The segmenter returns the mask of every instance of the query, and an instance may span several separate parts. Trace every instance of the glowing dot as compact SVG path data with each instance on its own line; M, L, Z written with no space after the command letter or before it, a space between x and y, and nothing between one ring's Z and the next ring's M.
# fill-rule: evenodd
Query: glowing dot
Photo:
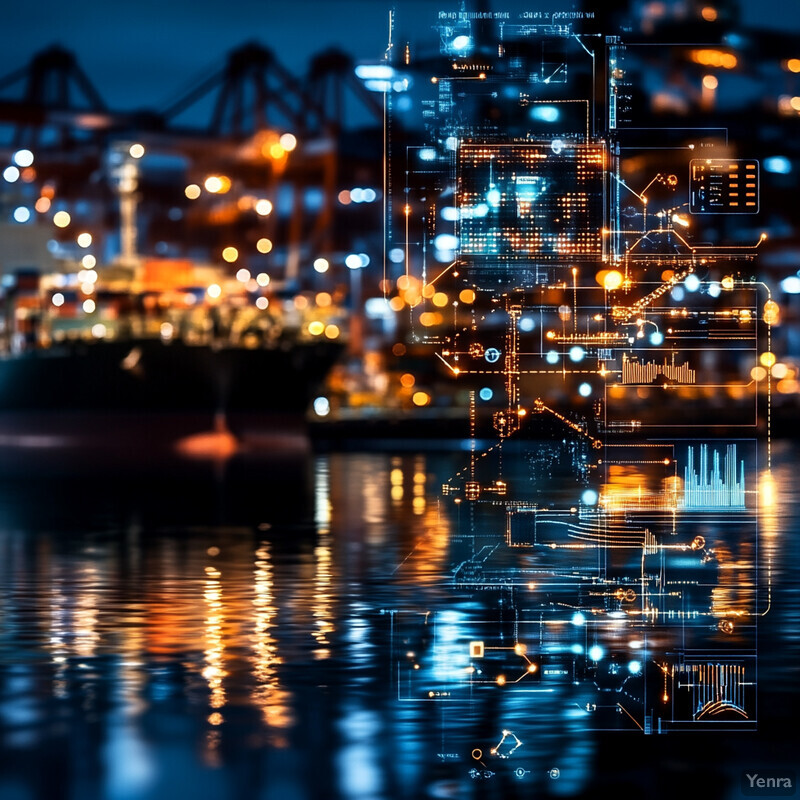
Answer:
M221 178L217 176L209 176L204 183L206 190L212 193L220 193L223 185Z
M559 359L559 354L554 350L549 350L546 355L546 360L548 364L554 365L558 363Z
M189 199L193 200L198 198L201 193L201 189L199 185L195 184L190 184L185 187L184 192L185 196Z
M285 149L280 142L277 142L272 144L269 148L269 155L274 159L280 159L285 156L286 152Z
M490 401L493 396L493 392L491 388L487 387L482 387L479 393L479 398L485 401Z
M309 323L308 327L308 331L311 335L318 336L322 334L325 329L325 325L320 321L316 320Z
M53 222L56 226L60 228L64 228L68 226L71 222L71 218L68 212L64 211L59 211L54 214Z
M569 349L569 356L570 360L574 362L578 362L582 361L585 355L585 352L583 348L577 345L576 345Z
M51 204L51 200L47 197L42 196L38 198L35 204L35 210L40 213L46 213L50 208Z
M778 323L780 314L780 308L776 302L772 300L768 300L765 304L763 318L766 323L771 326Z
M339 202L343 205L347 205L351 203L351 198L349 190L343 190L339 192L338 197Z
M330 339L334 339L338 338L340 334L340 330L338 326L334 324L330 324L325 327L325 331L324 331L326 338Z
M760 362L764 367L771 368L776 362L776 356L771 352L763 352L760 357Z
M421 407L425 406L429 404L431 399L429 394L423 391L416 391L412 397L412 401L416 406Z
M211 284L207 289L207 293L210 298L215 299L220 298L222 291L221 287L217 284Z
M581 383L578 389L579 394L583 397L589 397L592 392L592 388L589 383L583 382L585 383Z
M294 150L297 145L297 141L296 137L292 134L287 132L280 136L279 143L283 150L290 152Z
M443 307L447 305L448 301L448 297L446 293L442 292L435 292L432 298L432 303L437 307Z
M273 245L272 241L268 238L264 237L259 239L256 244L256 247L258 251L264 254L269 253L273 249Z
M82 248L88 248L92 243L92 236L89 232L84 232L79 234L76 240L78 245Z
M20 177L20 173L19 169L15 166L8 166L3 172L3 176L6 182L12 183L17 181Z
M793 73L800 73L800 59L796 58L788 59L786 66L789 71Z
M789 371L788 365L779 362L772 367L770 371L772 376L777 379L782 379L786 377Z
M529 317L521 317L519 321L519 327L521 331L525 332L529 332L535 329L535 321L533 317Z
M506 684L506 680L505 676L501 675L499 675L496 680L496 683L501 686Z
M636 660L632 660L628 665L628 669L631 674L637 674L641 672L642 667L641 662Z
M597 645L593 645L588 652L589 658L594 661L598 661L603 658L604 652L602 648Z
M362 265L362 260L359 254L352 253L347 255L345 259L345 265L350 269L359 269Z
M327 259L321 257L316 259L313 263L313 267L316 272L320 273L324 273L328 271L330 265Z
M327 416L330 412L330 403L327 397L321 396L315 399L313 403L314 412L318 416Z
M24 223L29 221L31 217L31 211L27 207L21 206L14 209L13 216L16 222L20 223Z
M22 149L13 154L13 160L16 165L23 168L29 167L33 164L34 158L33 153L27 149Z
M571 621L573 625L580 626L584 625L586 621L585 615L581 612L576 612L572 617Z
M171 323L167 322L163 322L160 327L160 332L161 338L167 340L171 339L174 333L174 327Z
M459 301L465 304L470 304L474 302L475 298L475 292L471 289L463 289L459 294Z
M129 149L129 155L135 159L139 159L145 154L145 150L144 146L138 143L134 143Z
M703 20L710 22L716 21L718 15L716 9L710 6L702 7L701 14Z
M262 216L266 216L270 214L273 209L273 205L270 200L266 199L259 199L255 205L255 209L258 214Z
M621 286L623 282L623 276L618 270L609 270L604 277L603 282L604 288L609 291L615 290Z
M97 261L95 256L91 254L87 254L81 259L81 263L84 269L93 270L96 265Z
M713 75L707 75L703 77L702 83L704 88L711 90L715 90L718 86L718 79Z
M261 272L256 277L256 281L259 286L264 287L268 286L270 282L270 278L268 274Z
M596 505L598 498L598 493L594 490L588 489L583 492L581 498L582 502L586 505Z
M251 277L250 272L244 268L240 268L236 274L236 279L242 283L246 283Z
M656 331L650 335L650 340L651 344L657 346L662 344L664 340L664 335L660 332Z
M263 296L259 296L255 302L256 307L260 310L265 310L269 307L269 302L268 298Z
M452 48L455 50L463 50L469 47L471 41L469 36L465 35L460 35L455 37L452 43Z
M83 311L88 314L94 312L96 308L96 302L92 299L88 299L83 302L82 307Z
M62 307L65 301L65 298L63 294L58 292L53 295L51 300L52 304L56 307Z

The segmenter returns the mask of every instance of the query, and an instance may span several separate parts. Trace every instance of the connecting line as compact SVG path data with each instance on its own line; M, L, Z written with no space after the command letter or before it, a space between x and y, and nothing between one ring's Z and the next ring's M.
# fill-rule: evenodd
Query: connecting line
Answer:
M640 723L619 703L617 703L617 707L621 709L637 726L642 732L644 729Z
M460 370L458 368L454 367L447 362L437 351L435 355L450 369L453 374L460 374Z
M508 730L503 730L501 739L495 747L491 749L490 753L504 759L510 757L516 749L518 749L522 744L521 740L512 732ZM500 753L500 749L508 737L513 738L514 742L513 747L505 753Z
M646 204L645 198L634 190L623 180L617 175L615 173L611 173L613 177L617 180L617 182L635 196L642 202Z
M595 53L587 48L577 34L573 34L573 38L577 41L584 50L591 58L595 58Z
M636 302L631 306L626 307L622 306L616 306L612 307L612 319L619 321L623 321L636 314L641 313L643 309L650 305L659 298L669 291L678 283L682 281L695 270L691 266L684 271L676 274L669 280Z
M591 435L578 424L569 419L553 409L545 405L541 398L537 398L534 402L533 409L534 413L539 413L548 412L564 423L566 425L573 430L589 439L594 447L598 449L603 446L601 440Z
M434 285L438 279L442 277L455 266L457 262L453 261L452 263L445 268L434 278L427 285Z

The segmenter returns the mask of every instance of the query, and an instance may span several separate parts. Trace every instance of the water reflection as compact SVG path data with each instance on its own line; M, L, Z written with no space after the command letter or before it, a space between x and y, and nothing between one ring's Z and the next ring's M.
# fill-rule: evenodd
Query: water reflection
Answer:
M87 517L85 528L41 522L40 509L12 490L0 490L0 793L4 798L59 797L147 800L154 798L365 798L574 796L600 791L621 776L627 786L645 789L662 756L699 764L680 734L661 737L626 734L624 759L620 739L597 730L597 693L584 681L575 681L571 666L596 647L628 653L624 672L603 676L619 726L638 720L633 663L655 671L659 690L670 699L678 677L654 657L662 643L645 613L632 629L621 623L597 638L591 615L564 620L558 586L548 588L554 613L540 607L541 592L549 579L523 551L507 548L527 571L523 581L486 592L457 571L465 555L487 544L464 534L468 505L445 505L438 492L458 462L450 457L373 455L311 456L299 474L307 475L283 501L295 507L295 516L277 514L280 498L242 489L236 460L214 499L213 525L190 513L184 525L176 521L174 486L149 484L148 509L127 501L123 515ZM764 703L792 692L800 646L800 593L790 579L800 560L793 466L800 450L778 446L772 472L758 475L761 532L757 543L725 530L700 532L716 550L719 569L704 601L714 621L733 620L735 633L711 632L710 636L735 637L759 615L760 731L747 744L711 737L701 750L713 754L722 740L728 753L718 765L723 785L734 786L742 757L759 766L781 764L775 726L790 713L780 702ZM478 676L467 648L475 641L485 648ZM631 475L619 475L620 498L630 502ZM744 690L730 675L711 684ZM495 541L506 542L503 526L489 532ZM652 495L662 475L646 484Z

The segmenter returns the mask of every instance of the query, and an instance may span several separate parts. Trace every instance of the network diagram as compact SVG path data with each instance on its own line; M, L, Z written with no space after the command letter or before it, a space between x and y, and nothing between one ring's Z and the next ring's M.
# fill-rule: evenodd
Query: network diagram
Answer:
M541 771L556 779L562 767L525 742L546 724L554 730L635 731L646 735L698 730L754 730L757 725L757 623L770 604L769 564L759 558L760 518L770 505L771 328L781 311L758 276L759 163L738 150L723 128L641 125L639 83L652 46L593 31L587 16L462 11L438 14L439 53L409 91L417 92L425 140L403 143L390 184L388 244L401 253L403 272L394 283L394 302L442 370L467 394L471 436L463 465L441 486L441 504L452 520L448 568L428 600L423 592L405 607L387 610L392 619L392 680L398 703L434 703L447 718L440 757L457 761L474 781L490 780L503 771L521 780ZM413 67L414 55L407 47L394 70Z

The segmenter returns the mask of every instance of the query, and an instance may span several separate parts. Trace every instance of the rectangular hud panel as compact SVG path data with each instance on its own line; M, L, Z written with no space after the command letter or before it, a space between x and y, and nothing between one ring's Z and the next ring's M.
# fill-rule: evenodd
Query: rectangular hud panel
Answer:
M690 212L694 214L711 213L759 213L759 166L757 161L750 159L691 159L690 164Z
M458 199L460 214L460 258L475 265L520 260L567 264L600 256L602 252L605 152L600 144L580 145L556 140L547 143L493 144L462 143L458 152Z

